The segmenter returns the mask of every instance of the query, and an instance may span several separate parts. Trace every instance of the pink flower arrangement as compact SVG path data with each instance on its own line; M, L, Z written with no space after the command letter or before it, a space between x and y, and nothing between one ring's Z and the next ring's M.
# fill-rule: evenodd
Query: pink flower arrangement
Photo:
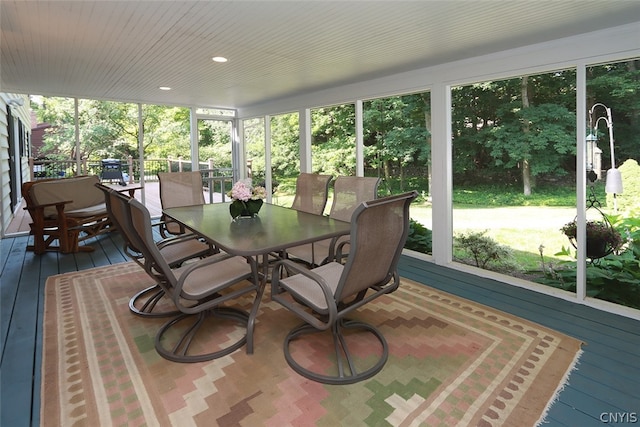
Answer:
M231 216L234 220L238 217L253 217L257 215L263 203L263 200L266 196L266 191L264 187L260 186L253 187L250 179L245 179L237 182L233 185L232 190L226 194L231 197L232 201L229 207Z
M260 200L266 198L266 189L261 186L252 186L251 179L245 179L236 182L233 186L230 192L226 194L233 199L245 202L251 200Z

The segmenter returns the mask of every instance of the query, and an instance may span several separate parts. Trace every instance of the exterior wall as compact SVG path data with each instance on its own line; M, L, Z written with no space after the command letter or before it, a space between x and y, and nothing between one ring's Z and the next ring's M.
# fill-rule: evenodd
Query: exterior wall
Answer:
M11 190L9 140L9 135L7 109L11 108L13 117L21 120L27 134L27 141L31 131L31 121L29 109L29 98L25 95L5 93L0 93L0 237L4 237L6 229L13 217L13 211L11 205ZM29 179L28 156L28 149L21 155L15 157L15 167L21 171L21 176L16 184L18 201L16 209L20 207L21 197L20 190L22 183ZM24 102L22 106L9 106L8 102L13 99L22 99ZM20 153L19 148L16 152Z
M12 213L10 207L10 195L9 172L9 152L7 120L7 116L6 112L7 106L5 99L4 94L1 94L0 99L0 228L1 236L4 237L4 230L8 225L12 217Z

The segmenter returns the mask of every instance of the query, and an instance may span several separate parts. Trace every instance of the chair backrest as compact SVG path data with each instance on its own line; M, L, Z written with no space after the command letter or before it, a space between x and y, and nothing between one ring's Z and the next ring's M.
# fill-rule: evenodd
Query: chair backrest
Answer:
M187 172L158 173L160 201L163 209L167 208L198 205L205 204L205 200L203 192L203 182L201 173L197 171Z
M105 201L108 213L110 218L120 232L128 248L135 252L140 253L141 244L132 227L129 203L130 197L103 184L97 183L96 187L102 190L105 195Z
M334 219L345 221L351 221L352 215L356 208L363 202L373 200L377 198L377 191L381 179L377 177L366 177L338 176L334 183L334 191L333 200L329 216Z
M112 216L111 194L115 190L101 183L96 183L95 186L97 188L103 193L104 197L104 201L106 208L108 214L115 226L119 228L119 224L118 219L113 214Z
M387 197L361 203L354 212L351 221L350 246L349 255L341 276L335 295L337 301L343 301L371 287L384 285L397 276L397 265L409 232L409 206L418 194L415 190L404 194Z
M292 208L297 210L315 214L322 215L326 206L328 195L329 184L332 178L332 175L325 175L309 173L301 173L298 177L296 183L296 192Z
M158 283L168 295L173 296L177 280L171 269L159 250L154 240L151 218L148 210L144 205L134 198L128 199L129 213L131 220L132 232L140 246L138 248L145 258L144 268L149 275L156 278Z

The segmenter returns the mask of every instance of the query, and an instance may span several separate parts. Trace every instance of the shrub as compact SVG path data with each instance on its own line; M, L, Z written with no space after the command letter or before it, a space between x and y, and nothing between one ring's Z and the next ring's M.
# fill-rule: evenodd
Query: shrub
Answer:
M461 234L455 237L455 242L458 248L473 260L476 267L502 272L515 270L519 270L512 260L512 253L509 247L501 245L496 241L490 237L486 236L487 230L479 232L471 232L468 234Z
M423 253L428 253L429 255L432 251L432 231L430 230L420 223L410 218L408 237L404 247L408 249Z

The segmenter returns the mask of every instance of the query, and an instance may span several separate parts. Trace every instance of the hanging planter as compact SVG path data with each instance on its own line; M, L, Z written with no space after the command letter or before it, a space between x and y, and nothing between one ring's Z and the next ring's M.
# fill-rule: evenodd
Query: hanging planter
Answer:
M619 249L623 242L622 238L619 232L615 230L607 218L603 215L603 221L587 221L586 226L586 256L592 260L602 258L614 252ZM561 230L569 239L570 243L577 249L577 226L576 219L562 226Z

